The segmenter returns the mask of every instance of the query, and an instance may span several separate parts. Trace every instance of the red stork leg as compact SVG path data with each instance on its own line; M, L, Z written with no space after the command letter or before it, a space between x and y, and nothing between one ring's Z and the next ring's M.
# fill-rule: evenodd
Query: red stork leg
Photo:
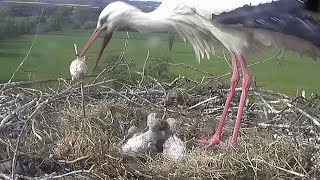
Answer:
M239 56L240 65L242 70L243 77L242 86L242 93L240 99L240 101L237 114L235 126L231 143L234 147L237 143L237 140L241 123L241 119L243 114L243 110L245 105L246 98L250 87L251 81L250 72L249 74L248 68L244 57L241 53Z
M239 73L237 63L237 56L234 54L233 53L231 58L232 62L232 66L233 72L231 79L230 87L226 102L224 108L223 113L221 117L221 119L215 133L211 138L207 139L208 138L202 139L197 139L196 141L201 143L208 144L209 146L221 143L221 141L220 139L222 131L225 121L228 111L231 101L235 91L235 89L239 81Z

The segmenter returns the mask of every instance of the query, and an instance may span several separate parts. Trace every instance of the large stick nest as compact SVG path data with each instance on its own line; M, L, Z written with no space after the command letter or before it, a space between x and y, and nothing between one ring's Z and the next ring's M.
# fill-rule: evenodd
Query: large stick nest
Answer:
M210 137L220 119L228 90L228 86L214 79L210 73L182 64L175 64L159 59L151 66L147 66L149 54L145 61L142 72L131 71L131 64L123 61L128 41L126 40L124 49L118 59L111 59L112 66L103 68L98 76L93 76L93 82L78 83L71 85L64 79L30 82L13 82L0 85L0 178L7 179L17 178L24 179L151 179L180 179L184 178L209 179L312 179L320 176L320 149L319 120L320 116L319 95L307 97L299 96L294 98L275 92L263 90L253 85L250 91L244 114L237 148L232 148L229 143L232 133L240 95L240 89L236 90L222 136L223 144L208 148L196 143L193 138ZM162 119L173 118L177 120L177 134L187 145L187 154L181 162L175 162L164 158L161 153L153 157L135 158L122 157L118 144L122 142L132 124L141 129L145 128L146 120L149 113L157 113ZM177 77L167 74L168 66L180 66L209 77L204 77L201 82L181 76Z
M287 179L315 178L319 176L320 154L319 120L320 112L318 103L319 97L315 95L309 98L300 97L292 98L281 94L254 88L250 90L243 118L238 147L232 148L229 144L233 129L240 93L238 88L232 102L222 138L224 144L208 148L196 143L193 139L212 135L222 113L223 107L228 90L228 86L220 82L200 83L190 86L191 81L181 77L176 78L172 83L162 83L142 72L141 82L126 84L116 79L102 80L85 84L83 88L86 116L85 118L81 106L81 93L79 83L71 85L62 80L58 81L56 90L40 90L23 87L19 84L12 84L3 88L0 98L0 177L7 179L11 178L12 164L16 165L14 171L17 177L28 179L36 177L42 179L75 177L79 179L86 177L97 179L149 179L184 178L205 179L209 178L226 179L264 179L268 178ZM188 152L186 157L180 162L174 162L164 158L160 153L154 157L140 158L123 158L119 152L118 144L122 141L129 127L133 125L144 129L147 116L150 112L154 112L164 119L171 117L176 119L178 134L187 144ZM122 85L117 90L110 88L116 83ZM180 86L189 82L189 86Z

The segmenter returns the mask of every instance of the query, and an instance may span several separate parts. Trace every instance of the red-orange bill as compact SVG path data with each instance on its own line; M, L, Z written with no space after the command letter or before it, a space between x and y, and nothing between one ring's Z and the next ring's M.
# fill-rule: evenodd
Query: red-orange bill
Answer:
M103 52L106 46L107 46L111 39L113 32L107 33L109 32L107 32L103 40L103 41L98 57L96 61L96 63L93 71L95 70L101 58Z
M90 37L85 46L80 56L81 57L85 55L87 51L91 46L96 39L102 31L104 29L96 28L95 30Z
M102 31L104 29L97 28L92 34L89 39L84 48L80 56L81 57L83 57L99 35ZM99 53L98 57L96 61L96 66L95 64L94 71L95 69L96 68L98 63L99 63L100 59L105 48L109 42L111 38L113 33L112 32L108 33L108 31L105 36Z

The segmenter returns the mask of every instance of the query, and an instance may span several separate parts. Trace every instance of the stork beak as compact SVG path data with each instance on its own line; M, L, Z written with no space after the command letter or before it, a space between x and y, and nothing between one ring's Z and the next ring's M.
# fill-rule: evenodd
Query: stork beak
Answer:
M91 47L93 43L102 31L104 29L97 28L96 29L90 37L81 54L80 57L84 56L89 48ZM101 58L103 52L105 48L108 44L111 38L113 33L111 32L107 32L104 38L99 54L93 71L95 71L96 68Z
M113 32L111 31L112 32L108 32L106 33L104 38L103 41L98 57L96 61L96 63L93 71L95 71L96 68L101 58L103 52L105 48L108 44L111 39Z

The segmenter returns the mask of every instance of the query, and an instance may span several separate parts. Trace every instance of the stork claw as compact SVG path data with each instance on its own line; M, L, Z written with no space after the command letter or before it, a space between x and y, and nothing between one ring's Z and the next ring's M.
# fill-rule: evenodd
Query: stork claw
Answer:
M220 139L219 137L214 135L212 138L207 138L195 139L195 141L200 143L203 144L207 144L207 146L205 146L206 148L210 147L214 145L223 144L223 143Z

